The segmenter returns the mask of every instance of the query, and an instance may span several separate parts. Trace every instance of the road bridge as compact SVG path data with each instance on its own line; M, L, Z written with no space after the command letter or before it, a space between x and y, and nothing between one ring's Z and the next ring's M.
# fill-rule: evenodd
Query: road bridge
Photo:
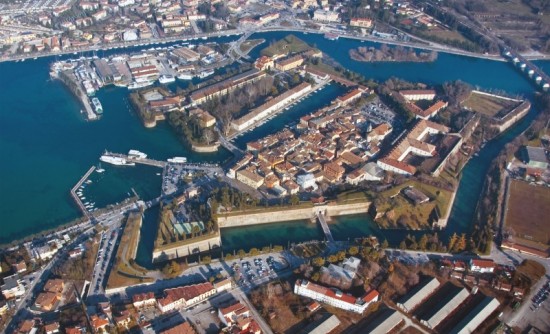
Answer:
M519 67L528 77L535 81L535 83L541 87L543 91L548 91L550 88L550 76L545 73L542 69L523 56L517 51L510 48L505 48L504 54L514 65Z

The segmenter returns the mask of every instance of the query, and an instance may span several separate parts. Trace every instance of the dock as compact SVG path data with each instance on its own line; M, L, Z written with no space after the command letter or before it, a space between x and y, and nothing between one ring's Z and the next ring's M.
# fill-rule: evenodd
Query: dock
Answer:
M79 197L77 196L76 192L80 187L88 178L95 170L97 168L94 166L92 166L77 183L71 190L70 192L71 196L79 208L86 217L90 218L90 214Z
M328 242L333 243L334 241L334 239L326 221L325 215L322 212L318 212L317 215L318 220L322 228L326 238Z
M90 100L86 93L82 90L79 83L74 74L70 73L60 72L58 77L73 94L77 98L78 98L82 105L84 109L83 110L87 116L87 120L91 121L93 120L97 120L98 118L91 105Z

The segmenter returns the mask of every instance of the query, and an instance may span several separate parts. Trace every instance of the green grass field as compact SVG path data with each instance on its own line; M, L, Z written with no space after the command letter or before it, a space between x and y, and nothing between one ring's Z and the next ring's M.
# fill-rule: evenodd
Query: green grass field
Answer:
M485 95L474 92L473 91L466 100L462 102L462 106L478 113L491 117L493 117L501 112L505 112L510 110L519 105L520 102L513 101L496 97L490 96Z
M261 54L270 57L276 55L283 55L304 52L313 49L306 43L293 35L289 35L284 38L272 44L266 48L261 51Z

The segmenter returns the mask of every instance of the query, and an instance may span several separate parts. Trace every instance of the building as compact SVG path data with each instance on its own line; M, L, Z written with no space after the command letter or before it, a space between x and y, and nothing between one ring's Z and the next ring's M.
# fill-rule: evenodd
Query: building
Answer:
M342 96L337 98L337 102L341 105L339 106L345 106L361 98L363 92L359 89L355 89Z
M307 93L311 90L311 85L308 83L301 83L301 84L281 94L258 107L253 109L249 112L238 119L232 121L231 124L232 128L236 131L242 131L252 126L261 120L280 110L294 100L299 98Z
M352 18L350 21L350 26L354 27L367 28L371 28L373 23L373 22L371 19L367 18Z
M210 113L199 108L194 108L189 111L189 115L191 116L195 116L197 117L199 121L199 125L203 128L207 128L215 125L216 123L216 118L210 114Z
M430 100L434 99L436 94L435 90L403 90L399 92L403 98L404 98L409 101Z
M438 304L442 306L439 309L435 308L430 310L426 315L425 313L420 320L422 324L431 329L435 329L439 324L465 301L470 295L467 289L463 288L456 293L452 293L448 295L449 300L443 304Z
M275 69L279 70L280 71L287 71L293 69L302 65L304 61L304 58L300 55L297 55L278 61L275 64Z
M53 334L60 333L60 324L57 322L52 322L54 323L47 324L44 326L44 330L46 334Z
M271 58L266 56L262 56L256 60L254 64L254 67L257 69L262 71L267 70L274 68L274 60Z
M433 278L424 284L417 285L414 289L398 302L396 303L397 307L406 313L410 313L417 306L431 295L440 286L440 282L435 278Z
M181 48L174 49L172 52L173 55L179 58L185 62L195 62L199 60L200 60L200 54L186 47L179 47Z
M92 315L90 318L90 323L95 333L105 330L106 327L110 324L109 320L103 317L99 317L98 315Z
M302 333L313 334L323 334L330 333L337 328L340 324L340 320L335 316L337 315L329 314L316 321L309 325L304 329Z
M294 287L294 293L335 307L361 314L363 313L370 304L379 300L379 294L376 290L372 290L363 296L364 297L357 298L351 295L343 293L342 291L321 286L305 280L297 280Z
M526 146L527 160L527 166L531 168L542 169L548 169L548 160L544 148L538 147Z
M58 293L62 293L64 289L64 281L61 279L49 279L44 286L44 290L45 292Z
M167 329L160 332L160 334L196 334L196 332L193 328L188 322L183 322L185 323L182 323Z
M404 162L405 158L410 154L426 158L435 156L436 152L436 146L425 141L432 135L441 134L445 134L449 132L449 128L443 125L426 120L420 119L405 137L400 140L396 146L385 156L377 162L378 166L384 170L393 172L399 174L408 175L412 175L416 173L416 168L408 163Z
M34 334L38 332L38 329L34 319L27 319L22 322L14 333L21 334Z
M157 299L157 306L160 311L164 313L182 307L187 307L199 302L207 299L212 295L216 294L216 290L211 283L202 283L186 286L164 290L164 297Z
M500 304L496 298L486 297L483 301L474 308L448 333L453 334L468 334L473 332L494 312L499 308Z
M9 299L14 298L21 296L25 293L25 287L23 286L18 274L15 274L10 276L4 277L4 283L1 287L2 293L5 299Z
M58 293L48 292L41 292L36 299L35 303L35 307L39 309L44 312L48 312L51 311L56 308L57 305L61 298L61 297Z
M490 273L494 272L495 266L495 264L493 260L487 259L471 259L470 262L470 271L472 272L485 273Z
M232 286L232 283L230 278L226 278L224 279L213 283L214 288L215 288L217 293L219 293L226 290L230 290Z
M253 69L212 85L199 89L191 93L190 98L193 105L197 105L203 103L207 100L216 96L226 94L246 84L252 83L266 76L266 74L264 71L260 71L256 69Z
M339 15L337 12L325 10L317 9L319 10L315 10L313 18L313 20L317 21L326 22L332 22L339 23L340 21Z
M314 175L310 173L306 174L304 174L296 176L296 182L303 190L310 189L316 190L318 188Z
M12 265L13 269L16 273L22 273L26 271L27 269L27 268L26 264L24 260L22 260L17 262ZM0 271L1 273L1 268Z
M369 162L363 166L358 168L346 175L346 182L353 185L356 185L364 181L381 181L384 176L384 170L377 165L377 164L373 162Z
M139 309L149 307L156 307L157 303L157 301L153 292L148 292L146 293L137 294L133 296L132 295L132 300L133 306L137 309Z
M238 301L237 303L224 308L218 308L218 316L220 320L223 324L227 326L223 333L248 333L261 334L261 331L256 321L252 316L250 311L248 307Z
M247 169L245 169L236 172L236 179L249 186L255 189L259 188L264 182L264 178L258 174L254 173Z

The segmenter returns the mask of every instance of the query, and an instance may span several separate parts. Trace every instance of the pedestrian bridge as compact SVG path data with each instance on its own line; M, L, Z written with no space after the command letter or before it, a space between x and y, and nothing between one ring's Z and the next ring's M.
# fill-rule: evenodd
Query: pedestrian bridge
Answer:
M334 239L326 221L326 220L325 216L323 212L317 212L316 215L317 219L319 222L322 228L326 238L328 242L334 243Z

